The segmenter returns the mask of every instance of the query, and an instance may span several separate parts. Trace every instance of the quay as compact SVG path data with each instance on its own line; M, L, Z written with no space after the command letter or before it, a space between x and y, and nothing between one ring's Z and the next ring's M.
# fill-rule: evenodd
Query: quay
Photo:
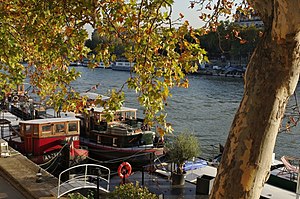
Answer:
M50 190L58 186L58 179L46 171L44 170L17 151L10 147L9 148L9 156L5 157L0 157L0 176L10 183L16 189L26 198L37 199L50 199L55 198L50 191ZM1 121L5 119L11 122L11 125L18 125L20 119L14 115L9 112L1 111ZM1 130L1 136L5 135L7 127L2 123L0 124ZM38 173L41 174L41 177L37 176Z
M57 187L58 181L56 177L45 171L21 154L13 149L9 147L10 153L10 157L5 157L0 158L0 175L5 179L21 193L27 198L38 199L50 199L54 198L50 191L53 188ZM37 173L41 173L42 174L40 182L38 178Z
M5 179L0 175L0 197L1 199L8 198L27 199L14 187Z

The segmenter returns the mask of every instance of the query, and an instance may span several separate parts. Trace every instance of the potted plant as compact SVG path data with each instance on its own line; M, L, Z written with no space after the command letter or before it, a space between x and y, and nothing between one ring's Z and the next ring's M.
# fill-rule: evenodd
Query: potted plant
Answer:
M172 142L168 143L166 147L171 161L172 161L176 164L177 168L176 168L175 172L172 173L172 184L175 185L183 185L185 181L184 165L185 161L191 160L195 157L199 156L200 154L200 149L199 140L194 135L187 131L184 131L177 135Z

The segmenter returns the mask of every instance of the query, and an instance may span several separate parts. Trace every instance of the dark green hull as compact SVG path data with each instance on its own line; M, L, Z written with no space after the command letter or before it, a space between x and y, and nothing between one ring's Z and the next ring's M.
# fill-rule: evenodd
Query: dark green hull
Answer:
M296 181L284 178L279 175L273 175L271 174L267 182L268 184L284 189L289 191L296 192L297 184L297 182Z

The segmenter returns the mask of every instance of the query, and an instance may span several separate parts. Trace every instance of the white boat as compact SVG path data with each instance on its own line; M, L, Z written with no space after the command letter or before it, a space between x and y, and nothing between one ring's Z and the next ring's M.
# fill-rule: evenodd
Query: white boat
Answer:
M131 71L135 63L134 62L122 61L117 61L111 65L112 70L127 71Z
M104 62L100 62L98 66L95 68L102 68L107 69L111 69L111 65L105 65Z
M81 97L87 97L88 101L94 101L98 99L99 98L100 98L105 101L109 99L109 98L110 97L106 96L96 93L88 91L90 90L90 89L87 91L79 94Z
M73 61L75 62L70 62L70 66L76 67L83 66L83 64L79 61Z

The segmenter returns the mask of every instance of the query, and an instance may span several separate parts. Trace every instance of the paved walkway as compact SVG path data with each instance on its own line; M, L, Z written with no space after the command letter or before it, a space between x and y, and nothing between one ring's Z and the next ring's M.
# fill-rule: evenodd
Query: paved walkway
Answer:
M47 172L42 170L42 182L38 183L36 181L37 177L36 176L40 168L35 164L25 157L16 151L10 148L12 152L10 157L0 158L0 175L4 178L20 192L27 198L35 199L40 198L38 199L54 198L49 191L58 185L58 180L53 176Z
M43 170L37 165L21 154L17 151L10 147L9 148L11 155L10 157L0 157L0 176L3 178L18 191L24 198L35 199L51 199L55 198L50 191L55 188L58 184L58 179L49 173ZM1 112L1 119L6 119L10 121L12 125L18 125L20 119L8 112ZM3 128L6 125L1 125L1 133L0 137L7 135L7 127ZM42 182L36 182L37 178L36 174L41 170L42 176ZM2 184L1 187L0 192L4 196L8 195L10 191L2 193ZM21 197L8 197L13 199L18 198L23 198ZM8 188L12 188L9 185Z
M18 190L5 179L1 176L0 177L0 199L26 199L26 197L21 194Z

